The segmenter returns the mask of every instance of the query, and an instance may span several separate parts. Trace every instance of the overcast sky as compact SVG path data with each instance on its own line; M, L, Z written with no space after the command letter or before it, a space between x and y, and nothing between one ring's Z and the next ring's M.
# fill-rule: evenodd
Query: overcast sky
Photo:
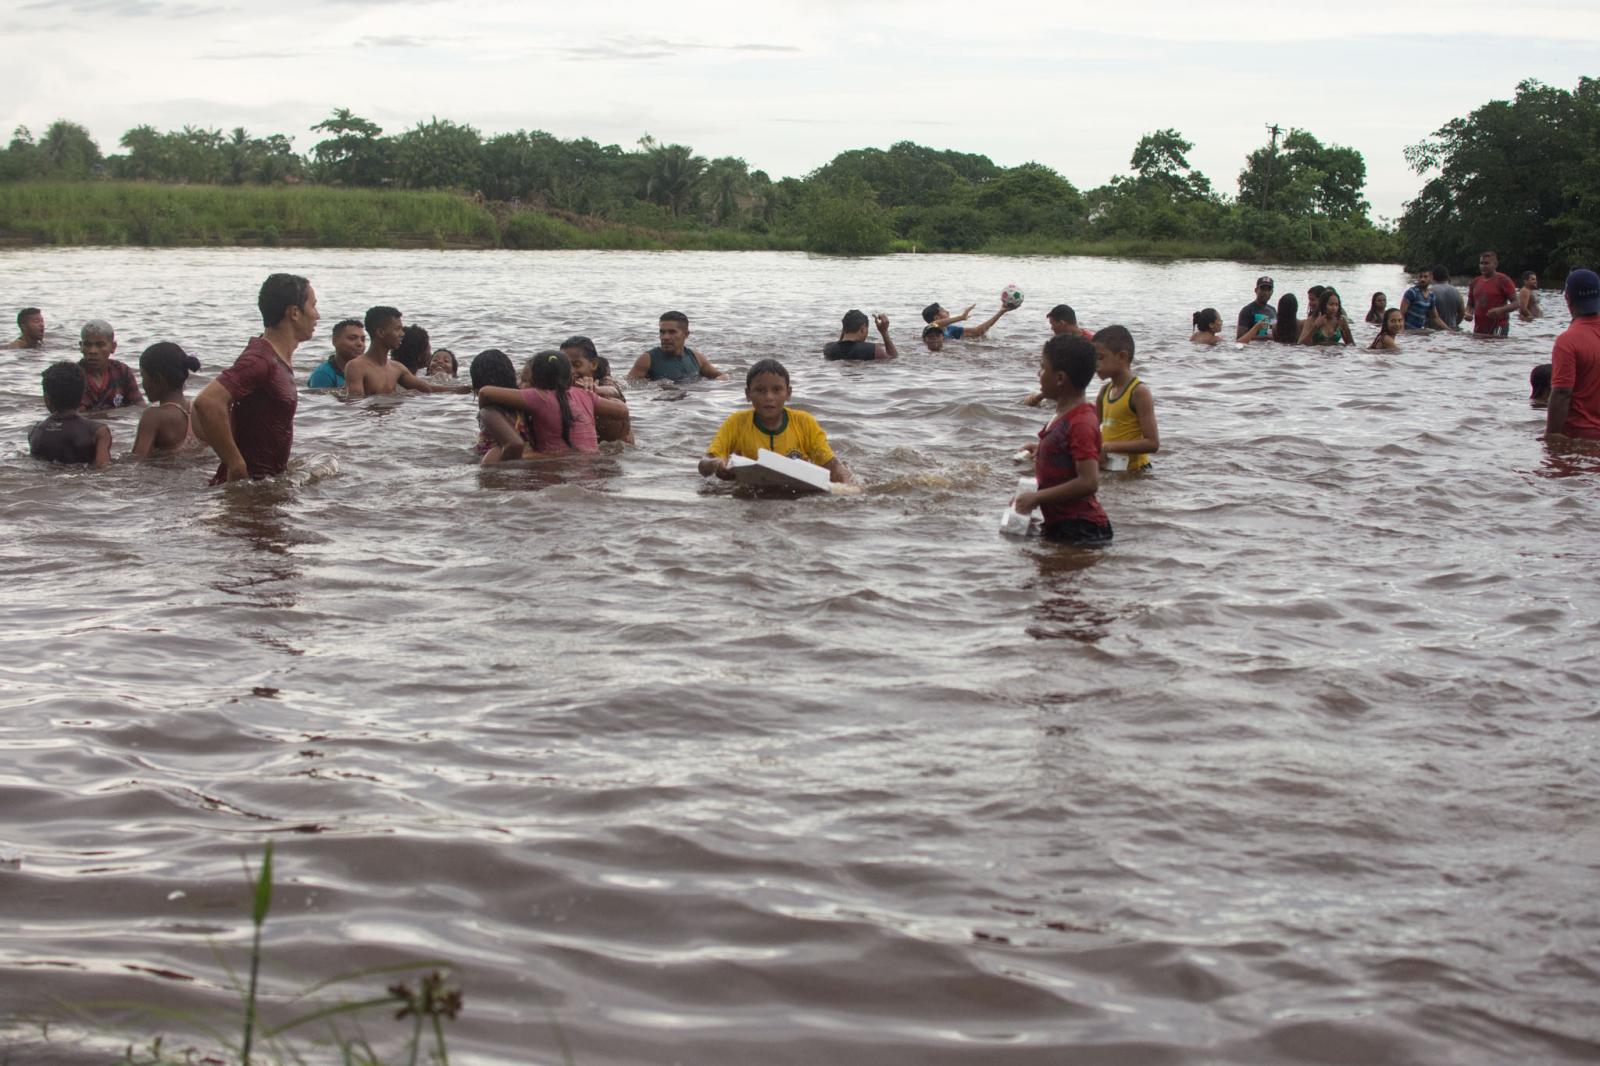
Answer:
M735 155L775 177L804 175L843 150L904 140L987 155L1000 165L1042 161L1086 189L1125 171L1133 145L1147 131L1174 126L1196 145L1189 161L1232 195L1246 153L1265 142L1267 123L1300 128L1365 154L1373 215L1395 218L1420 184L1401 156L1404 147L1531 77L1570 90L1582 74L1600 75L1600 21L1591 0L1547 0L1522 6L1478 1L1407 6L1355 0L1335 5L1160 2L1080 5L876 0L770 0L768 4L409 0L0 0L0 122L41 130L60 116L84 123L109 155L126 129L145 122L166 130L187 124L290 135L303 153L319 138L307 128L342 105L396 133L435 114L493 133L529 128L631 147L645 132L708 156Z

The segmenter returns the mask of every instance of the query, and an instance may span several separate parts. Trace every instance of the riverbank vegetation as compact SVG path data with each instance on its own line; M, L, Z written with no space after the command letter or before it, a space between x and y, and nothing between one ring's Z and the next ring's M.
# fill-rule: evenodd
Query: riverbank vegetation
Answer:
M985 156L907 143L845 151L804 177L775 179L736 156L706 159L687 146L644 137L631 149L531 130L485 136L470 126L436 118L393 134L342 107L311 128L318 140L301 156L287 134L255 136L245 130L133 128L108 156L79 124L58 120L38 138L20 127L0 156L0 240L57 244L288 244L408 247L805 249L828 254L861 255L898 251L1201 256L1284 261L1369 261L1421 256L1464 268L1488 231L1508 262L1524 263L1509 214L1487 227L1448 200L1469 182L1460 159L1495 109L1533 107L1594 96L1587 79L1575 95L1526 83L1515 104L1493 103L1410 150L1420 172L1443 168L1409 207L1400 233L1372 223L1365 198L1366 161L1352 148L1324 143L1309 130L1272 128L1242 163L1234 194L1222 193L1187 161L1194 146L1175 129L1153 130L1134 144L1127 172L1085 191L1036 161L1003 168ZM1576 190L1519 199L1517 217L1576 232L1585 225L1557 203L1594 204L1595 191ZM1562 189L1581 182L1578 163L1546 183ZM1541 157L1509 158L1506 170L1540 171ZM1528 247L1527 256L1564 246L1558 236ZM1566 141L1595 145L1575 125Z
M1481 250L1495 249L1505 270L1538 270L1547 284L1558 283L1572 267L1600 265L1600 80L1585 77L1572 93L1531 80L1520 83L1513 100L1490 102L1436 130L1428 139L1407 149L1407 160L1427 181L1416 198L1408 203L1398 226L1404 260L1411 269L1443 262L1456 271L1469 271Z

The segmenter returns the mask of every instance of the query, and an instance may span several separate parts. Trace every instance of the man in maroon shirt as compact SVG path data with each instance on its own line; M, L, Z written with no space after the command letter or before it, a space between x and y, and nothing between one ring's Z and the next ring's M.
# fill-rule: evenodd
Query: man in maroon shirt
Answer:
M273 274L264 281L257 299L265 329L250 341L235 363L204 388L192 403L198 435L207 440L222 461L211 485L238 479L275 477L285 470L290 454L298 392L291 367L294 348L314 335L319 317L314 290L306 278L288 274Z
M1473 322L1473 332L1479 335L1508 336L1511 312L1517 310L1517 285L1505 274L1498 271L1498 257L1495 251L1484 251L1479 258L1479 276L1472 281L1468 293L1468 312Z
M1570 272L1564 287L1564 294L1572 319L1570 326L1557 339L1553 348L1546 432L1547 441L1569 436L1600 440L1600 276L1590 269L1578 268Z

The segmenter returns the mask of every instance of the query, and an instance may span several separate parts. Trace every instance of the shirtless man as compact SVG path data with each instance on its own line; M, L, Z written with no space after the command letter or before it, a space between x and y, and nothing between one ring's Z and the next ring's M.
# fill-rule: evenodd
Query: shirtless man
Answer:
M426 381L419 378L397 361L391 360L390 354L400 343L404 330L401 311L389 306L378 306L367 310L364 324L369 338L368 350L348 363L344 369L347 397L352 399L372 395L394 395L399 387L425 392L438 391Z
M17 323L21 335L3 347L7 349L36 349L42 347L45 330L45 325L41 310L37 306L20 309L17 316Z
M630 380L666 380L682 382L705 378L716 379L728 377L704 356L686 345L689 330L687 317L682 312L669 311L662 314L658 324L659 346L641 354L626 376Z

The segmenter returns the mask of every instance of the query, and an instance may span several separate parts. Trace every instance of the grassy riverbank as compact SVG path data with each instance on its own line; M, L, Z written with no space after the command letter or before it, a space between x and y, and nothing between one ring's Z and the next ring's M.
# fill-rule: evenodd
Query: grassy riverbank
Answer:
M323 186L255 186L165 185L132 181L0 183L0 246L288 246L363 248L712 250L717 251L806 250L807 234L710 227L655 228L478 201L448 192L348 189ZM1237 240L1073 239L1040 235L994 238L974 251L1000 255L1077 255L1163 259L1208 258L1259 261L1294 258ZM896 252L929 251L910 240L896 239L889 246Z

